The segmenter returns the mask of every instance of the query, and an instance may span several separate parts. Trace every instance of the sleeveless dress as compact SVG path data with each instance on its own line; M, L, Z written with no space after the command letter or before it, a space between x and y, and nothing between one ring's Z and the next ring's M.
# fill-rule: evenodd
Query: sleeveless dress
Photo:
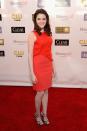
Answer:
M33 55L33 66L34 72L36 76L38 82L36 82L38 83L33 85L33 89L37 91L42 91L47 89L51 87L52 81L52 72L53 68L52 63L52 58L51 49L52 41L52 37L47 35L46 32L42 32L42 34L40 35L36 32L34 30L35 37L36 35L36 40L34 44Z

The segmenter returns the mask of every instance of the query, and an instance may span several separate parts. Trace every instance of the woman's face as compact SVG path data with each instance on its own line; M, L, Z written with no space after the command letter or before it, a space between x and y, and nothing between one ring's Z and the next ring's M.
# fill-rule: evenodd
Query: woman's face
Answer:
M45 15L40 13L39 13L36 18L36 22L38 26L42 29L43 29L46 24L47 20Z

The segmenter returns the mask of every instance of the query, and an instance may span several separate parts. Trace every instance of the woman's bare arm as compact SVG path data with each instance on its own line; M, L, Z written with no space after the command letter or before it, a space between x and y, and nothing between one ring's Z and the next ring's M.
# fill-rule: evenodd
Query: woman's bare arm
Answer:
M37 80L36 81L36 77L34 73L33 64L33 53L34 43L36 40L36 38L33 32L31 32L28 37L28 58L30 70L33 83L35 84Z

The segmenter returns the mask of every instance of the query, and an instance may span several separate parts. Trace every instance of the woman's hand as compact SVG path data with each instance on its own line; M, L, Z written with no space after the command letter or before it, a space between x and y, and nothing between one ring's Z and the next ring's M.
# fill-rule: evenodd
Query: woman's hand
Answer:
M32 82L33 84L37 84L37 82L38 82L36 77L34 73L32 73L31 76Z

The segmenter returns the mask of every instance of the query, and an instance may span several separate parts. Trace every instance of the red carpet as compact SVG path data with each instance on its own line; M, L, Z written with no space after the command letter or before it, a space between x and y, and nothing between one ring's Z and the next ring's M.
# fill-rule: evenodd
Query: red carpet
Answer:
M51 124L48 126L45 125L41 127L38 126L35 121L33 116L35 111L34 106L34 95L35 95L32 89L32 87L28 88L29 87L8 87L10 86L4 87L5 86L1 87L0 88L0 131L57 131L55 130L62 131L86 131L87 129L87 89L83 89L65 88L51 88L49 92L49 99L48 114Z

